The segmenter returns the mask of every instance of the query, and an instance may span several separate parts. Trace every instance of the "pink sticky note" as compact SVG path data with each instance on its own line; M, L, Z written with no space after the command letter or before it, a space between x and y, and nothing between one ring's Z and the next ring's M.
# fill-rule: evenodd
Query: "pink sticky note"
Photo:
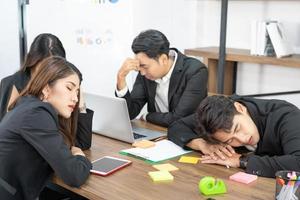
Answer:
M235 174L234 174L229 177L230 180L232 180L243 183L248 184L256 180L257 179L257 175L248 174L244 172L239 172Z

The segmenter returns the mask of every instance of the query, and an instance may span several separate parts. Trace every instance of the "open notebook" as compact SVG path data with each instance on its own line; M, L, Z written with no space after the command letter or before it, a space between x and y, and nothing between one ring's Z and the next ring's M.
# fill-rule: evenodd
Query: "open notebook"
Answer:
M185 150L179 146L168 140L163 140L156 142L156 143L154 147L146 148L132 148L120 151L121 154L127 154L139 157L151 162L157 162L169 159L188 153L192 152L190 151Z

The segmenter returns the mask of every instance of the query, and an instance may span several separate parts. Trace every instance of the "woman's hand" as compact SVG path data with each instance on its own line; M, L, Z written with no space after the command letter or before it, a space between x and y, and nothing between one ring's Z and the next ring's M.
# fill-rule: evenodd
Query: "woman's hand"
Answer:
M73 146L71 148L72 155L76 156L74 155L80 155L85 157L85 155L81 149L77 147Z
M80 90L80 94L79 109L80 113L86 113L86 106L84 97L83 92L81 87Z

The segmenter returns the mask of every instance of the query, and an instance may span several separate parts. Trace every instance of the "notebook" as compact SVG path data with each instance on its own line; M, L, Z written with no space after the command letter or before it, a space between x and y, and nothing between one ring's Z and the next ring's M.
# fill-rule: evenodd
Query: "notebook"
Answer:
M129 116L126 100L122 98L102 96L88 93L84 93L85 103L86 101L86 106L94 111L93 122L92 128L93 132L129 143L140 140L152 140L166 135L168 133L161 131L156 131L144 128L139 127L135 127L131 122Z
M144 159L150 162L151 163L155 163L166 160L185 154L192 152L188 150L185 150L179 146L172 142L168 140L162 140L157 142L156 142L155 146L148 148L145 149L141 148L133 148L122 150L120 152L121 154L130 155Z

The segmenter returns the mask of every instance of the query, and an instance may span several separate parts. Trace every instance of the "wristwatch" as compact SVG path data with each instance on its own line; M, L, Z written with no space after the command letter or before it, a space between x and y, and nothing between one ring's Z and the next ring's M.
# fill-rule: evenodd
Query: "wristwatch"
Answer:
M239 160L240 166L240 168L245 169L246 169L248 160L249 159L247 155L243 155L239 158L240 162Z

